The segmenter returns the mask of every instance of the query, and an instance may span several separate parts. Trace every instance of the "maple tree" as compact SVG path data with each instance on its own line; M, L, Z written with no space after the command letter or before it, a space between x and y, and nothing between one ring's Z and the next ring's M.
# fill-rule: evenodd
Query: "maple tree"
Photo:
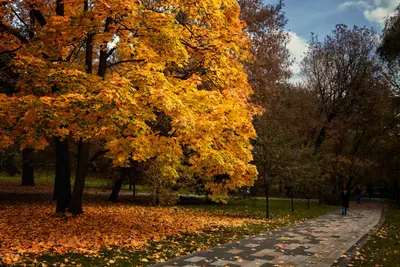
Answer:
M70 180L68 140L73 139L79 141L78 159L71 211L80 214L84 181L87 170L90 143L95 140L103 140L108 157L112 158L115 166L128 166L130 160L143 161L153 158L161 165L163 179L177 180L181 168L197 174L214 197L225 195L228 190L251 185L257 169L248 163L252 160L249 138L256 137L251 121L258 108L249 102L249 96L252 92L241 62L247 58L249 41L242 29L243 25L239 19L239 8L234 0L213 0L193 1L187 0L122 2L118 1L35 1L23 2L15 0L1 5L1 38L7 40L0 49L14 50L13 66L20 74L16 87L16 93L11 96L0 94L1 134L1 147L7 147L18 142L20 148L44 149L54 137L57 159L55 190L58 203L57 211L64 211L70 204ZM149 125L160 111L170 118L171 130L167 136L163 136ZM212 178L219 174L227 174L229 178L221 183ZM187 165L183 164L183 149L190 151Z
M13 58L15 50L1 50L0 57L0 93L3 93L7 95L11 95L15 92L15 88L19 75L19 73L13 69L10 63ZM30 186L34 185L33 160L33 149L24 149L22 152L23 163L22 174L22 178L21 185L26 185ZM8 172L15 175L17 169L14 162L12 149L10 147L5 155L9 158L7 163L9 171ZM4 43L7 44L7 39Z

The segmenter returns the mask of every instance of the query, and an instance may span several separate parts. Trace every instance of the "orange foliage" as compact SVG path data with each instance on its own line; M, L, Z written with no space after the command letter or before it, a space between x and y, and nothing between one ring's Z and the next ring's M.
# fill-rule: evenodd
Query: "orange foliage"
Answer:
M177 207L142 207L123 204L106 204L102 203L96 204L91 203L86 206L85 213L76 217L54 217L53 212L53 206L51 202L37 204L7 204L6 208L0 208L0 260L9 264L20 261L23 253L40 254L44 252L64 253L73 252L96 255L101 247L112 245L135 249L142 247L148 239L161 240L168 236L176 235L183 232L192 233L200 232L202 229L214 226L237 226L242 224L246 221L258 222L258 220L231 218L223 216L213 216L204 212L192 211Z
M114 0L91 3L90 10L84 11L84 1L64 0L65 12L61 15L54 12L55 1L32 0L28 3L14 0L0 7L0 13L8 14L11 19L2 21L4 27L10 28L9 32L15 32L11 4L22 14L28 14L32 7L43 16L44 23L31 25L36 31L32 39L16 34L10 42L21 46L10 64L21 73L14 95L0 94L0 148L15 144L22 149L27 147L42 149L48 145L52 137L81 139L86 142L102 141L109 151L108 155L116 166L127 166L131 160L144 161L154 157L163 166L161 176L174 182L183 170L202 178L214 195L224 195L228 190L251 185L256 175L256 168L248 163L252 161L250 138L255 138L255 132L251 122L259 108L250 103L251 88L248 83L242 62L249 58L249 40L243 30L243 24L239 19L239 8L235 0L216 0L124 1ZM164 113L170 120L171 131L163 135L148 124L157 122L158 113ZM232 178L222 185L214 185L213 176L227 174ZM93 56L93 72L87 70L85 56ZM189 159L190 167L185 164L185 150L190 151ZM91 45L93 49L86 49L84 43ZM29 22L29 18L21 17Z

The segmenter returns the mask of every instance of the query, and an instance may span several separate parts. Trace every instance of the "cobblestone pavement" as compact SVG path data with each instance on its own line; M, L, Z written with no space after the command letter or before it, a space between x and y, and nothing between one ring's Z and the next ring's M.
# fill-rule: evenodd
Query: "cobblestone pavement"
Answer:
M371 203L359 205L353 204L346 216L341 215L341 211L337 211L326 214L317 218L306 221L300 223L246 239L223 245L223 246L196 253L180 258L156 265L152 267L200 266L198 267L209 266L213 267L222 266L238 267L295 266L319 266L324 267L338 264L346 252L352 248L372 229L377 225L380 220L382 212L382 205L378 203Z

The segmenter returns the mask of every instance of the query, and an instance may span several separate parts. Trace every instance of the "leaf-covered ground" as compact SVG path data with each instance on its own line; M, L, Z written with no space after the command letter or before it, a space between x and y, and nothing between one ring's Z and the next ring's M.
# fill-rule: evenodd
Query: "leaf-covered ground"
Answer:
M101 247L109 245L132 248L140 247L148 239L161 240L168 236L176 235L181 232L195 233L204 228L215 226L238 226L251 219L232 218L221 216L213 216L209 214L191 211L177 207L144 207L125 204L91 203L85 206L85 212L82 216L72 217L68 216L58 217L54 216L54 204L50 202L44 203L10 204L0 209L0 238L1 242L0 249L0 257L5 259L7 263L18 261L20 253L33 253L52 252L61 254L69 252L97 254Z
M377 232L354 257L348 266L354 266L379 267L384 266L393 267L400 266L400 211L399 207L389 207L384 224Z
M103 266L111 264L115 266L144 266L157 262L163 261L250 235L262 232L297 221L317 216L335 208L327 206L318 207L315 203L309 211L304 202L296 202L296 212L290 213L290 202L285 200L271 200L271 210L272 220L264 221L264 201L248 200L234 201L227 205L213 205L197 204L169 207L155 207L145 206L127 199L121 203L108 203L98 196L88 198L84 206L84 214L80 216L54 216L55 203L49 200L50 195L26 194L3 194L0 197L0 264L10 264L36 266L66 265L71 266Z

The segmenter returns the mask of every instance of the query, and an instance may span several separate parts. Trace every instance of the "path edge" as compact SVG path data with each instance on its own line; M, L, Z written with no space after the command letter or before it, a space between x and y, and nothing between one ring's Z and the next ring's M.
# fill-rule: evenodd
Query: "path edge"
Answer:
M350 262L355 255L357 251L359 251L367 242L382 226L385 221L387 210L386 206L382 208L382 209L380 218L377 224L372 228L354 244L351 248L347 250L344 254L347 257L342 257L337 260L339 261L335 263L330 266L346 267Z

